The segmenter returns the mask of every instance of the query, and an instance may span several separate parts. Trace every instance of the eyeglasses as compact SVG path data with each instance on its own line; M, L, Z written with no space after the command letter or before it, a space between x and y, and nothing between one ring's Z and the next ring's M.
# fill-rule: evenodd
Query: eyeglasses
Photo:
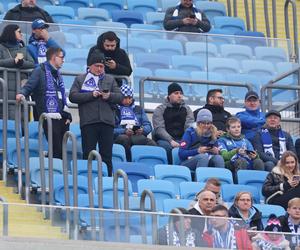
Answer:
M225 100L224 97L220 96L212 96L220 100Z
M64 59L64 56L58 56L58 55L56 56L62 59Z

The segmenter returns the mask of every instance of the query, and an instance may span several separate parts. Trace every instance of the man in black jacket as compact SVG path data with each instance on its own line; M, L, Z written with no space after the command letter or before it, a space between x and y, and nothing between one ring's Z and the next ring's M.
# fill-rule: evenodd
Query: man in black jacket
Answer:
M124 50L120 48L120 40L114 32L109 31L100 35L97 40L97 45L93 46L89 51L88 58L91 56L96 49L100 50L104 54L105 58L105 71L107 74L120 75L131 76L132 70L129 59L127 54ZM120 88L122 84L122 79L116 79L117 82Z
M227 118L231 117L231 114L224 109L224 98L222 95L222 89L212 89L208 91L206 98L206 102L205 106L194 111L194 114L195 120L200 109L206 109L210 110L213 116L213 124L217 127L218 131L218 136L221 136L225 131L226 133L226 126L225 126Z

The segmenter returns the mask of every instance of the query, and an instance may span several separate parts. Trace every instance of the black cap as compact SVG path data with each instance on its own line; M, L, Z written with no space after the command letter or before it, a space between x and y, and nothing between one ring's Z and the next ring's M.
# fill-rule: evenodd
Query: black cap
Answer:
M90 66L96 63L100 63L104 64L105 62L105 57L104 55L101 51L97 50L96 50L91 53L91 54L87 59L87 66Z
M271 111L267 112L265 116L266 118L270 116L270 115L274 115L279 117L280 119L281 117L281 116L280 112L279 112L275 110L269 110Z
M183 93L183 91L180 85L174 82L172 83L168 86L168 95L171 95L173 92L180 91Z
M257 98L255 99L259 99L259 98L258 94L254 91L251 90L247 92L245 96L245 101L252 97Z

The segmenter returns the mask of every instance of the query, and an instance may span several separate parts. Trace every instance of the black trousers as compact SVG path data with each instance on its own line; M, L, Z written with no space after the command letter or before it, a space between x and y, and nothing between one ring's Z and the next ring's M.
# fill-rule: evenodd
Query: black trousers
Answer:
M96 146L98 143L99 152L102 158L102 159L106 164L108 168L108 175L112 177L112 158L113 136L113 126L103 123L96 123L94 124L86 125L81 128L82 143L83 157L84 159L88 159L88 156L91 150L96 150Z
M56 119L52 119L52 130L53 150L53 157L62 159L62 142L65 132L69 130L69 124L64 124L66 123L66 119L62 119L58 120ZM45 120L43 124L44 133L45 133L47 141L48 141L48 130L47 121Z

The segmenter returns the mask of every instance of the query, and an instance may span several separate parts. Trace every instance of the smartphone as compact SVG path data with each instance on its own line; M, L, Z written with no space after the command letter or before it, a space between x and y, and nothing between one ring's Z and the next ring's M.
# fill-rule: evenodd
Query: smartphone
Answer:
M113 59L110 57L105 57L105 61L111 61Z
M108 93L110 91L107 89L102 90L103 93Z
M246 154L255 154L255 151L249 150L245 150Z
M191 18L196 18L196 15L194 14L192 14L188 17Z
M141 128L141 126L134 125L136 126L133 126L132 130L135 131Z
M293 177L293 181L300 181L300 175L294 175Z

